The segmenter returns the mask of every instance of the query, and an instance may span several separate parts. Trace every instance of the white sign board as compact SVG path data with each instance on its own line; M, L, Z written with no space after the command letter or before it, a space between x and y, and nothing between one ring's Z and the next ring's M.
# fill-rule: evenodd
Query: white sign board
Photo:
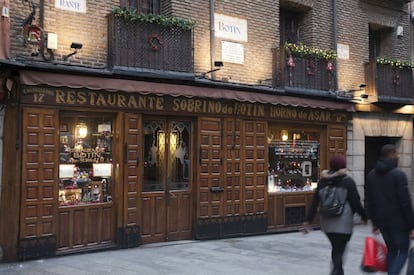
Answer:
M112 164L110 163L94 163L93 166L93 176L96 177L110 177L112 174Z
M223 62L227 62L239 64L243 64L244 62L244 49L243 44L224 41L222 41L222 60Z
M55 7L58 9L82 13L86 13L86 0L55 0Z
M59 167L59 178L73 178L74 174L75 165L69 164L60 164Z
M246 42L248 41L247 34L247 20L228 16L220 14L215 14L215 27L215 36L217 37L235 41Z
M337 47L337 55L338 59L344 59L348 60L349 58L349 45L343 44L339 44L338 42Z

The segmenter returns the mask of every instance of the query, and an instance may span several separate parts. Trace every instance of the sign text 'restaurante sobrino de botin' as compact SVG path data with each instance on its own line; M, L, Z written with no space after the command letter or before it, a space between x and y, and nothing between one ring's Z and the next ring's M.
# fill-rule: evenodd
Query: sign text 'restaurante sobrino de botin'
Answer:
M286 120L311 121L325 123L333 122L338 124L346 121L346 113L320 109L293 107L274 104L251 103L232 100L220 100L199 98L174 97L170 96L144 95L137 93L94 91L79 89L57 89L37 87L23 87L22 103L49 105L71 107L95 107L118 110L127 110L140 111L144 113L162 113L199 114L219 115L240 116Z

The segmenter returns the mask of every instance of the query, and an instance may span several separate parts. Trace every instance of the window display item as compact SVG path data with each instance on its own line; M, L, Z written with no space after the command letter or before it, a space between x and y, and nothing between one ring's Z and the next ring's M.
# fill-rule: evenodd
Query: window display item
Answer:
M111 192L112 162L112 120L110 117L88 114L81 117L66 112L62 117L61 125L60 140L61 144L59 174L59 202L60 206L70 206L101 202L112 202Z
M81 201L81 193L82 193L81 189L77 188L78 189L69 189L59 190L59 202L61 206L76 205Z
M272 141L269 145L269 165L268 188L268 192L281 192L304 191L309 191L313 190L312 183L318 181L319 165L319 142L312 140L297 140L302 136L295 133L295 141Z
M69 164L60 164L59 167L59 178L72 178L74 175L75 165Z

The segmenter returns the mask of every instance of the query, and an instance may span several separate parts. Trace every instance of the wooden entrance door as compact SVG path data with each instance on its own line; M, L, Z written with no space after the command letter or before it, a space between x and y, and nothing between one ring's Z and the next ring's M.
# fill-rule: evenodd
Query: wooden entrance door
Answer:
M144 143L143 147L144 157L144 168L142 188L142 221L141 236L143 243L159 242L169 240L173 240L188 239L192 237L192 198L191 194L192 186L191 181L192 175L190 167L192 154L191 121L178 119L149 119L143 121Z

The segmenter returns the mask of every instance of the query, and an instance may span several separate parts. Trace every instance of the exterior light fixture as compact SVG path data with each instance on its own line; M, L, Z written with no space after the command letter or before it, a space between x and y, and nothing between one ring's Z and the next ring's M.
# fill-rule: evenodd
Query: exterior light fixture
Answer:
M368 95L364 93L363 93L358 96L353 97L352 102L359 104L369 104L371 103L367 100L369 97L369 95Z
M65 56L63 56L63 60L65 61L70 57L76 54L78 50L80 50L83 46L83 44L82 43L72 42L70 47L72 47L70 48L75 50L71 53Z
M222 61L214 61L214 66L217 67L223 67L224 65Z
M215 67L217 68L208 71L204 73L202 73L202 77L204 78L207 74L220 70L224 65L222 61L214 61L214 67Z

